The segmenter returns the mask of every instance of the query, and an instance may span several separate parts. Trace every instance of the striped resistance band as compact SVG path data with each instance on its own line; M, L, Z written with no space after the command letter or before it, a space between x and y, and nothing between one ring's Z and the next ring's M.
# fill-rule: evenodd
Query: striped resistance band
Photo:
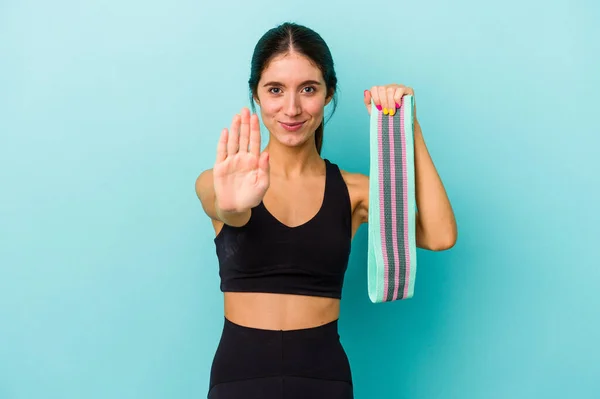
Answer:
M383 114L371 103L370 132L370 172L368 226L368 291L370 300L374 303L378 303L411 298L414 292L417 261L416 255L415 218L416 214L413 123L414 96L407 95L402 98L400 107L393 116Z

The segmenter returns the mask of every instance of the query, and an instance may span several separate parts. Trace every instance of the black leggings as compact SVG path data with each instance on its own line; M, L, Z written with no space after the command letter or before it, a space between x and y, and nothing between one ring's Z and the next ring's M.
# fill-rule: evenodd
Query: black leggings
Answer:
M221 338L212 364L208 396L209 399L301 399L353 399L353 392L351 371L346 353L339 340L337 320L318 327L286 331L266 330L242 326L225 319Z

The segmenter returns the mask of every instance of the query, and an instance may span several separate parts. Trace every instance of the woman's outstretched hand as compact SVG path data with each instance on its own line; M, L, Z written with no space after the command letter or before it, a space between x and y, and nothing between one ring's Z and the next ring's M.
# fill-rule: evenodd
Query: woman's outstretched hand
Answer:
M237 213L244 212L258 205L262 200L269 186L269 164L268 153L260 151L260 144L261 140L258 116L250 113L249 108L243 108L241 114L234 116L230 129L223 129L218 145L216 161L213 168L213 177L217 208L221 211L231 213Z

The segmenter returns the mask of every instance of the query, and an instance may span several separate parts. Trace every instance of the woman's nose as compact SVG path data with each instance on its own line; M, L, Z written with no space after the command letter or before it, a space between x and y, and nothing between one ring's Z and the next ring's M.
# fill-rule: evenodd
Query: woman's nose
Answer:
M287 98L285 103L284 110L285 114L289 116L295 116L300 114L301 112L300 102L298 100L295 95L292 95Z

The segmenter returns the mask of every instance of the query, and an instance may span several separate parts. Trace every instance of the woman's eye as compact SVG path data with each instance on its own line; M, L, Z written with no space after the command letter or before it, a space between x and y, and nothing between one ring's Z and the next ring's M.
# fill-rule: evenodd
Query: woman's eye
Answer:
M270 88L269 91L272 94L281 94L281 90L280 88L272 87L274 88ZM316 88L308 86L310 87L306 87L302 90L307 93L314 93Z

